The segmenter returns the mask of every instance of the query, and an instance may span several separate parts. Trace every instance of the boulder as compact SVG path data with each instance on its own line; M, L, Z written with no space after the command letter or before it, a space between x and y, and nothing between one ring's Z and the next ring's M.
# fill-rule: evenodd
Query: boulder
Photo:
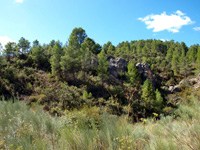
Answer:
M185 83L186 82L189 84L187 85L193 86L196 91L199 87L200 89L200 74L198 74L198 76L194 78L192 78L188 80L186 79L187 80L184 79L180 81L178 85L172 86L173 85L169 86L168 90L172 92L180 92L181 90L180 91L181 85L182 87Z
M199 73L196 78L193 78L188 81L193 85L193 86L196 91L199 87L200 89L200 73Z
M116 78L118 78L118 77L121 72L125 72L126 70L127 65L127 61L125 59L121 58L117 57L119 58L108 57L108 59L107 59L109 63L108 72L109 70L111 74Z
M145 80L148 79L149 79L149 80L152 84L153 89L155 89L155 81L152 70L151 70L149 65L147 63L143 62L144 63L137 63L136 66L137 67L139 72L141 75L142 82L143 84Z

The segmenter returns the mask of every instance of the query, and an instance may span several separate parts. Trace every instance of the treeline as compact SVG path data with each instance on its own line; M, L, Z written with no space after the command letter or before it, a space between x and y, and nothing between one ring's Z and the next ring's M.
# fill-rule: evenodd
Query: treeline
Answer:
M61 41L56 41L52 40L49 44L45 44L41 45L38 40L33 41L32 46L29 41L22 37L18 43L12 42L7 43L4 50L1 45L1 52L8 62L11 58L16 57L22 60L27 60L25 65L33 67L59 75L66 74L67 72L74 73L85 69L91 63L91 59L97 56L102 51L106 57L112 56L113 57L120 57L125 59L129 62L146 62L150 65L153 70L157 71L159 70L165 72L172 72L172 75L185 77L190 75L192 69L196 69L199 70L200 62L200 46L197 44L193 45L188 48L184 42L179 43L172 40L164 42L160 40L143 40L119 43L116 47L109 41L105 44L101 46L92 39L88 37L84 29L80 28L75 28L72 32L66 45L62 45ZM3 61L3 57L2 56L0 60ZM2 62L1 67L4 63Z
M33 41L32 46L29 41L22 37L18 43L12 42L6 43L4 50L1 46L0 67L0 94L9 97L14 97L19 96L29 101L43 104L53 113L62 113L62 109L77 108L85 105L92 106L107 107L109 112L119 114L125 113L129 115L138 116L140 115L145 116L154 112L161 113L166 106L165 91L162 91L161 86L172 85L176 84L182 79L193 74L200 71L200 47L198 44L187 47L184 42L180 43L172 41L148 40L143 40L119 43L116 47L110 42L101 46L92 39L88 37L84 29L80 28L74 28L66 45L62 45L61 41L56 41L52 40L49 44L45 44L41 45L38 40ZM107 60L108 57L120 57L124 59L128 62L127 68L127 72L122 72L118 77L122 84L118 84L111 79L108 70L109 63ZM145 62L149 64L154 74L156 81L156 86L154 90L149 79L142 83L141 77L135 64L139 62Z

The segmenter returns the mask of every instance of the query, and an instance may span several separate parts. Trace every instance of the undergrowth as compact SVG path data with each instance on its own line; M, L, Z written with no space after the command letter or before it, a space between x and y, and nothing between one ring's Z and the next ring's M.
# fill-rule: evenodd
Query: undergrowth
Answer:
M156 115L153 118L143 119L139 122L135 124L128 123L126 117L120 117L108 114L95 107L85 107L79 111L76 110L72 111L65 111L61 117L56 116L52 117L39 106L36 105L28 106L23 102L17 101L14 103L11 101L0 101L0 149L5 150L44 150L48 149L57 150L93 150L97 149L106 150L108 149L113 150L141 149L152 150L177 150L181 149L185 150L192 149L200 149L200 103L197 98L193 96L184 104L180 105L178 109L174 113L169 116L160 116L160 120L157 120Z

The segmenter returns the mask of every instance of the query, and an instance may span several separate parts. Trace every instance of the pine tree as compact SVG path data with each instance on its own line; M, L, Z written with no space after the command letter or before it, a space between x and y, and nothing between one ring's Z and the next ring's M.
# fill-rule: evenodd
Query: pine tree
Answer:
M17 51L17 47L15 42L8 42L5 46L5 48L3 52L3 54L7 57L5 58L9 61L11 57L12 56L16 56Z
M144 108L148 110L148 111L152 111L150 110L154 107L153 106L155 99L155 94L151 83L147 78L142 87L142 91L141 102Z
M180 71L181 74L185 76L183 77L187 77L187 75L188 75L190 70L189 67L189 62L186 56L187 51L187 47L186 47L185 43L182 42L181 45L181 55L179 59L179 63Z
M106 55L108 50L108 49L111 44L113 44L109 41L105 44L104 44L102 49L105 53Z
M61 62L61 67L64 74L71 73L73 74L73 77L75 81L75 72L76 72L81 69L81 55L80 50L79 50L75 48L72 47L74 46L70 46L70 48L69 46L66 53L63 57L62 55Z
M195 45L191 46L187 54L189 62L192 63L194 63L196 61L197 55L197 47L198 46Z
M178 48L176 48L173 54L171 65L171 69L173 70L175 76L176 75L177 75L179 71L179 55Z
M34 48L38 46L39 45L39 41L37 40L35 40L34 42L33 40L33 44L32 48Z
M31 55L33 59L35 66L39 69L48 69L49 63L47 56L46 54L45 56L44 49L44 48L39 45L37 46L32 49L32 53Z
M128 67L127 77L130 84L133 86L139 85L139 84L141 81L140 75L136 66L133 62L130 62L127 67Z
M82 55L81 56L81 65L82 69L84 72L84 81L85 79L85 73L87 70L88 69L91 67L91 63L92 57L91 50L90 52L89 48L83 49L81 48Z
M29 52L28 51L30 47L30 42L24 38L22 37L21 37L18 44L19 52L20 54L24 54Z
M61 64L60 66L61 57L63 54L63 50L59 41L57 41L53 47L52 52L53 55L52 56L50 60L52 72L52 74L61 75Z
M198 74L200 71L200 46L198 46L198 49L196 63L196 68Z
M173 52L172 48L170 48L167 50L167 54L165 58L169 63L171 63L173 56Z
M3 47L1 43L0 44L0 55L2 55L3 51Z
M66 50L66 52L64 56L62 57L61 62L62 70L64 73L64 74L68 73L72 73L73 75L74 81L75 79L75 72L79 71L81 68L81 45L84 41L87 36L84 29L80 28L74 28L69 38L69 44Z
M159 111L160 113L163 106L163 96L162 98L161 94L158 89L156 89L155 94L154 108L155 112L159 113Z
M109 64L107 60L107 58L104 51L101 51L99 55L98 56L98 65L99 63L97 70L98 74L102 81L102 87L103 85L104 79L107 78L108 74L108 70Z
M110 44L110 46L108 48L107 52L107 56L114 56L115 50L115 49L114 45Z
M87 47L93 54L98 55L96 54L100 53L101 49L101 47L98 43L94 43L96 42L92 39L88 37L87 37L81 45L82 50L86 49Z

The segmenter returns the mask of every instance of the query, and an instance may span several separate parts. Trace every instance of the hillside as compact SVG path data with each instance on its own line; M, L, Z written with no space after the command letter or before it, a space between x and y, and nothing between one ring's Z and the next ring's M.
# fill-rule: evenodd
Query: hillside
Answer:
M199 149L199 135L198 137L199 122L200 78L200 47L198 44L187 47L184 42L164 41L152 39L119 43L116 47L109 41L105 44L101 46L92 39L88 37L85 30L81 28L74 28L66 45L62 45L59 41L52 40L49 44L45 44L41 45L36 39L31 46L30 42L22 37L18 43L13 42L9 42L2 51L0 58L0 94L1 98L0 107L0 149L93 149L169 149Z

